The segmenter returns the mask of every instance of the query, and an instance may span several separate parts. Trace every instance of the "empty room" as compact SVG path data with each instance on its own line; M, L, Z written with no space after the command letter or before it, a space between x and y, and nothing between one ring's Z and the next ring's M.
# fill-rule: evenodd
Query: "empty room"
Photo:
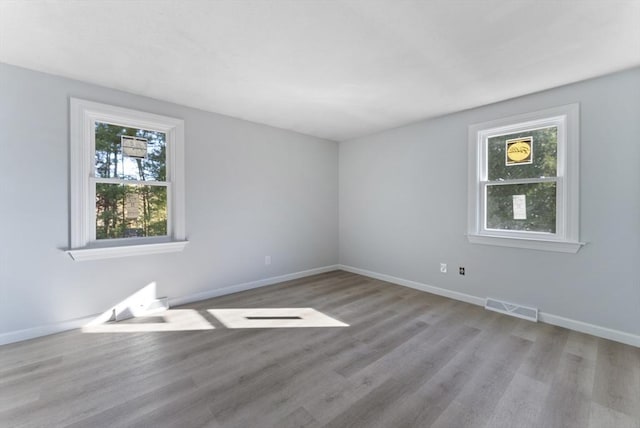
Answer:
M0 427L424 428L640 428L640 277L634 270L640 259L640 0L0 0Z

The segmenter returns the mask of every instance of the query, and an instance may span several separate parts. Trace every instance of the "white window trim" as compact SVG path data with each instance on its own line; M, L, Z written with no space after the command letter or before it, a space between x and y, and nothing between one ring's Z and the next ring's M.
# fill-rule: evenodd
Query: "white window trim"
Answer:
M109 105L75 98L70 98L70 220L71 248L66 251L74 260L78 261L182 251L186 245L185 211L184 156L184 120ZM91 182L94 167L95 121L164 132L167 136L167 176L169 197L168 218L168 236L149 238L137 238L95 241L95 204Z
M579 241L579 104L571 104L553 108L471 125L469 126L468 205L468 240L472 243L572 253L576 253L585 244ZM549 180L557 182L557 203L556 234L530 232L485 229L484 216L485 205L484 192L486 184L485 170L486 160L486 142L488 137L518 131L524 128L544 127L558 125L558 142L557 177Z

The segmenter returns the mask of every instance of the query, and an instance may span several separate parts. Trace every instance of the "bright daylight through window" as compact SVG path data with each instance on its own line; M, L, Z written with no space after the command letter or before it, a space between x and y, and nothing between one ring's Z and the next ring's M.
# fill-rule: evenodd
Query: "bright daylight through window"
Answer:
M184 125L183 120L71 98L71 249L68 253L76 260L81 260L176 251L182 250L186 244L184 226Z
M470 242L476 243L566 252L577 252L582 244L578 242L579 176L578 172L579 162L579 108L577 104L571 105L473 125L469 129L469 216L468 235Z

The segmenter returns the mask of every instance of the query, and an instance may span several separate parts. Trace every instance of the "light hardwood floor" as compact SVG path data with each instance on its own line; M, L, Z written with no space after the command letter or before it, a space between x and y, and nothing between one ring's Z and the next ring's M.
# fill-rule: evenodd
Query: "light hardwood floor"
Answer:
M120 333L86 333L74 331L0 347L0 426L5 427L344 427L389 428L412 427L509 427L640 428L640 349L543 324L536 324L487 311L479 307L349 273L337 271L184 306L198 311L215 329L198 331ZM308 328L228 329L205 310L224 308L279 308L311 307L350 326L346 327Z

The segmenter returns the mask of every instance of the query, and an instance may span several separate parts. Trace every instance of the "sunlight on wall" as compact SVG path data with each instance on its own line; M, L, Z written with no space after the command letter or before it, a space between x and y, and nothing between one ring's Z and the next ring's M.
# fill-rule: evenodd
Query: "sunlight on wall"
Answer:
M148 303L156 299L156 282L151 282L120 302L114 305L103 313L86 325L88 326L99 325L112 320L119 320L133 317L149 313L144 311Z
M215 317L228 328L288 328L311 327L348 327L349 325L328 316L312 308L243 308L241 309L209 309L208 312Z

